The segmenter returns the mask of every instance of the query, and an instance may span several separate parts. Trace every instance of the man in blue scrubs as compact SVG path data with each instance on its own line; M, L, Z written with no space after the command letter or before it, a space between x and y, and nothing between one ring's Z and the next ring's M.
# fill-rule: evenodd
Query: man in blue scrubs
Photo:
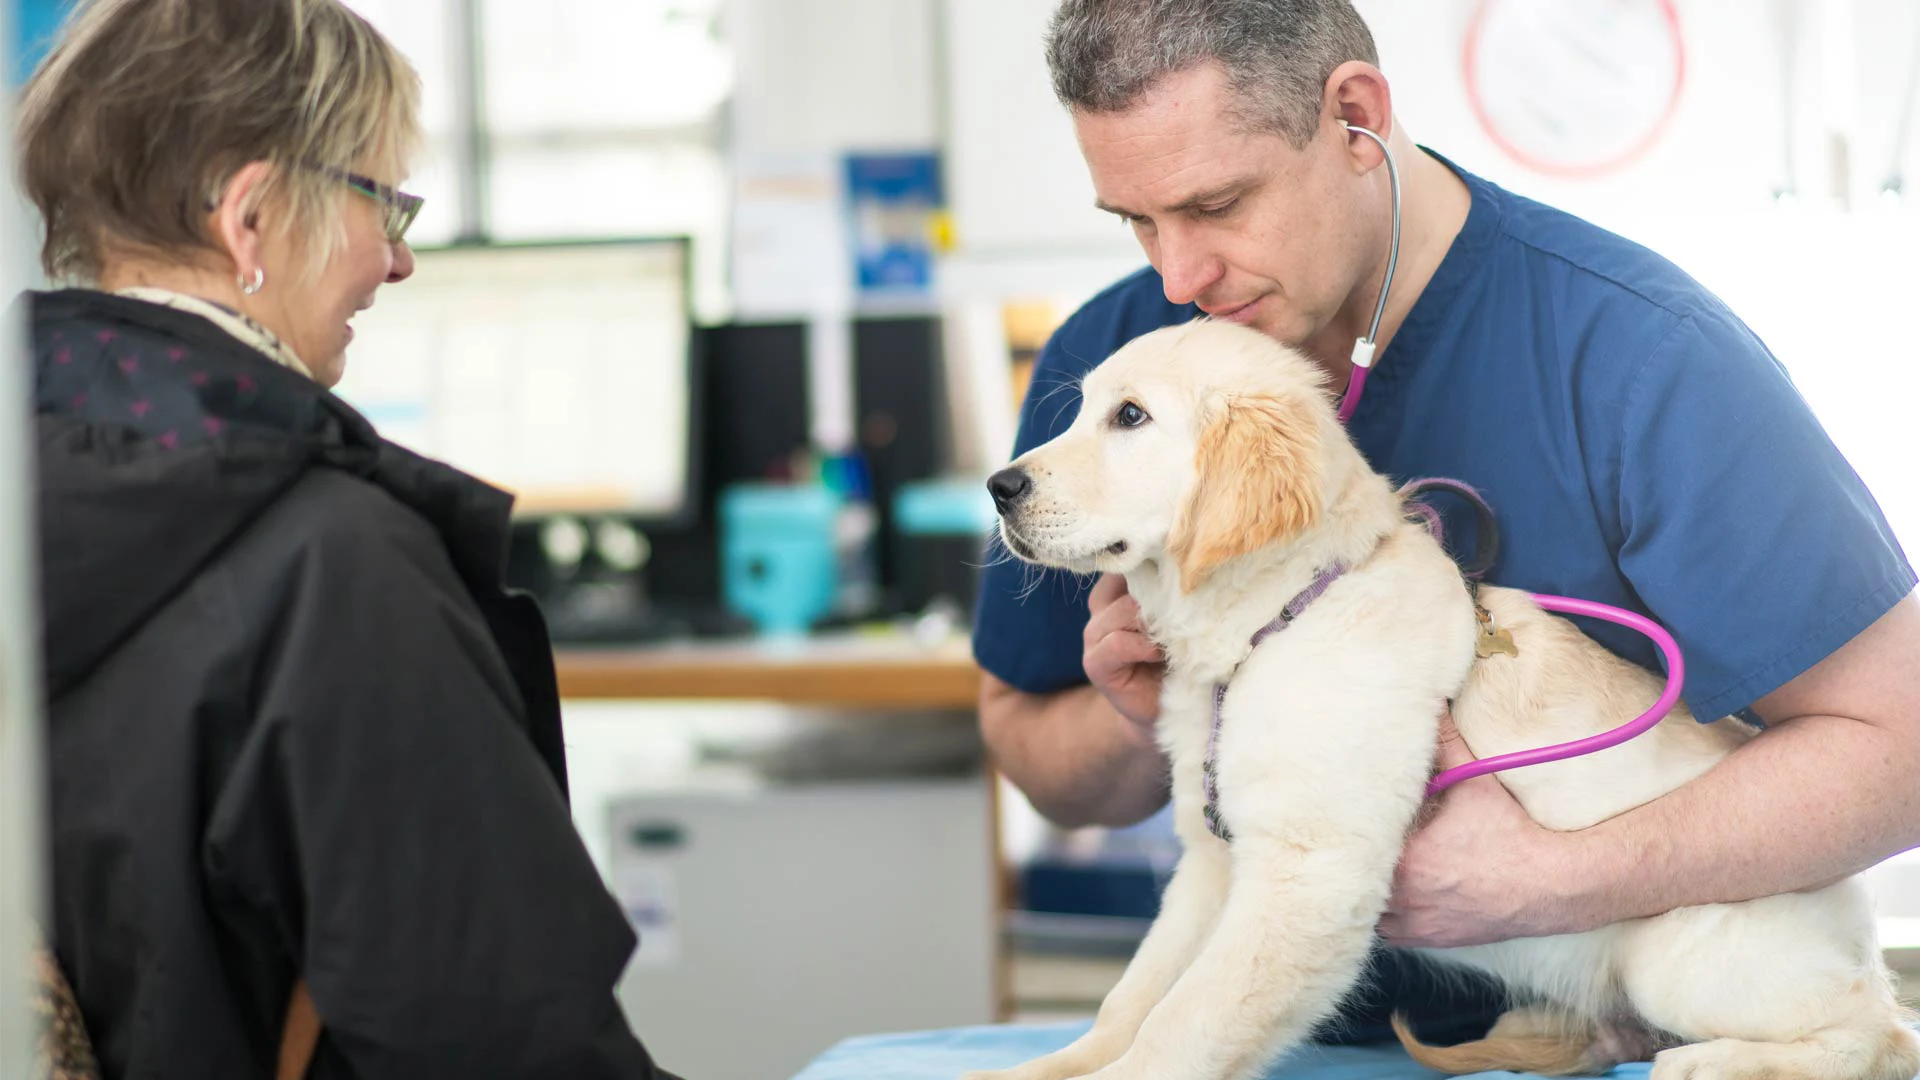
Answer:
M1648 614L1675 634L1688 661L1687 704L1703 719L1736 713L1768 729L1716 769L1671 795L1588 830L1560 835L1537 827L1491 777L1453 788L1408 846L1382 937L1397 945L1447 946L1582 930L1693 904L1734 901L1821 885L1920 843L1920 610L1913 571L1874 502L1762 343L1718 299L1659 256L1587 223L1493 186L1418 145L1396 122L1368 29L1345 0L1064 0L1048 37L1055 91L1070 109L1100 205L1131 226L1151 265L1086 303L1043 350L1021 418L1016 454L1049 440L1074 419L1077 379L1132 336L1204 315L1246 323L1307 352L1344 388L1354 341L1368 331L1390 243L1391 203L1381 148L1342 122L1378 131L1393 145L1404 183L1404 243L1377 340L1381 348L1350 430L1370 462L1393 478L1448 475L1478 486L1499 513L1503 556L1489 577L1499 584L1596 600ZM1090 582L1004 562L985 572L973 648L986 674L981 723L997 763L1043 813L1063 825L1138 822L1167 802L1166 764L1152 741L1161 666L1120 578ZM1432 1038L1477 1036L1497 1007L1483 994L1437 986L1411 966L1383 956L1340 1031L1372 1038L1387 1007L1409 1007ZM1658 660L1646 640L1605 623L1583 626L1612 649L1652 668ZM1463 507L1445 506L1451 536L1471 531Z

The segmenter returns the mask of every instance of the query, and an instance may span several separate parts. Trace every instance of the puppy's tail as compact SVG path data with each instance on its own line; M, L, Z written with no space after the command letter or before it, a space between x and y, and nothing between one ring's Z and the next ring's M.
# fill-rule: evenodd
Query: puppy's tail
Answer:
M1566 1076L1605 1071L1597 1067L1590 1054L1595 1042L1593 1033L1574 1030L1550 1034L1503 1034L1494 1032L1484 1039L1451 1046L1437 1047L1422 1043L1412 1032L1401 1014L1395 1013L1391 1018L1392 1027L1405 1050L1419 1064L1439 1072L1456 1075L1503 1070L1552 1076Z

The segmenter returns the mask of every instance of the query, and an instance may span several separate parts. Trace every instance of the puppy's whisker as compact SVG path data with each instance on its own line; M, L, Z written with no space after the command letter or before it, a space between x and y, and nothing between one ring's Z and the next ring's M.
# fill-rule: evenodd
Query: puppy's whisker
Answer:
M1078 401L1085 376L1064 377L1055 385L1050 388L1039 398L1034 401L1033 410L1037 414L1039 408L1064 391L1071 391L1074 395L1056 411L1051 427L1059 428L1060 414L1065 412L1067 407L1074 405Z
M1044 568L1030 564L1024 564L1023 585L1016 595L1021 603L1031 598L1047 581L1057 576Z
M987 567L1011 564L1028 565L1010 551L1002 548L991 560L975 569L986 569Z
M983 570L1020 561L1002 547L998 553L982 562L967 561L962 564L973 570Z
M1036 406L1047 403L1056 395L1064 391L1078 390L1083 385L1084 377L1063 377L1034 402Z
M1039 568L1024 564L1022 572L1022 584L1015 594L1018 601L1023 604L1032 597L1039 587L1044 575Z
M983 549L984 562L976 563L968 562L963 564L975 570L982 570L992 567L1020 561L1006 545L1001 533L1000 523L996 520L989 534Z

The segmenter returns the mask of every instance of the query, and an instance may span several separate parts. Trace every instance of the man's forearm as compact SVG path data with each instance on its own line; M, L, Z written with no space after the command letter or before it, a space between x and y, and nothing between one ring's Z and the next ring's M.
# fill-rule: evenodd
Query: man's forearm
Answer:
M982 731L997 766L1048 820L1065 827L1133 824L1165 806L1168 796L1167 766L1163 755L1144 730L1126 720L1091 685L1042 696L1024 694L989 678L981 700Z
M1555 875L1565 890L1540 914L1551 925L1541 932L1574 932L1692 905L1737 901L1824 885L1868 867L1920 841L1920 786L1913 783L1918 754L1911 738L1896 730L1846 718L1810 714L1782 724L1748 743L1704 775L1667 796L1583 831L1562 836Z

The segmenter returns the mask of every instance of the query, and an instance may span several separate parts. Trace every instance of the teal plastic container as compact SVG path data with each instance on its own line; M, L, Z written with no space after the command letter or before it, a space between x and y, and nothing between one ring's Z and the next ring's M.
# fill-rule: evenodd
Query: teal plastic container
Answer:
M839 582L835 529L844 498L821 485L738 484L723 490L720 501L722 595L728 607L771 635L804 633L833 609Z

